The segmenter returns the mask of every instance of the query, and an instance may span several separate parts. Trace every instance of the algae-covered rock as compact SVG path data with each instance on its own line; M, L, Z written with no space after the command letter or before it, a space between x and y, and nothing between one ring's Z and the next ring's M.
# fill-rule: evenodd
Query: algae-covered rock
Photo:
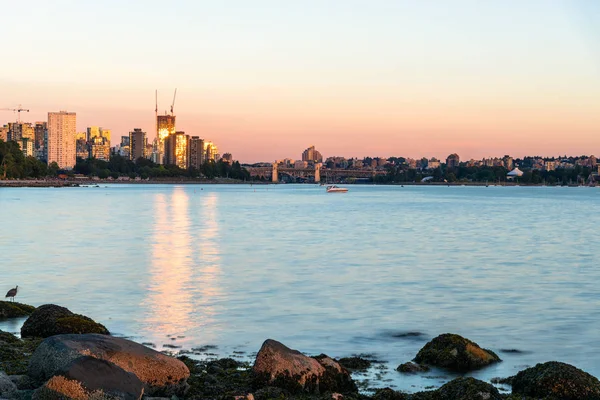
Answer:
M513 394L521 394L527 396L544 398L542 397L564 400L600 400L600 381L593 376L569 364L558 362L545 362L524 370L518 373L512 380Z
M14 318L27 316L31 314L35 309L35 307L25 304L17 302L0 301L0 319L9 318Z
M373 400L406 400L410 398L409 396L404 393L392 390L391 388L382 388L384 389L379 389L375 391L374 395L372 397Z
M429 371L430 368L428 366L419 364L414 362L407 362L398 366L396 370L403 373L412 373L425 372Z
M453 371L464 372L478 369L501 360L495 353L490 350L481 348L478 344L458 335L449 333L440 335L429 342L419 351L414 361L420 364L426 364L448 369Z
M372 364L370 360L357 356L351 357L346 357L338 359L337 362L345 368L349 370L360 371L368 369Z
M84 356L90 356L113 363L124 370L137 376L147 387L146 393L150 395L181 395L187 387L186 379L190 376L190 372L186 365L181 361L158 352L140 344L125 339L99 334L72 334L70 335L58 335L47 338L37 347L31 359L28 371L28 375L40 384L49 379L75 360Z
M493 385L476 379L471 377L462 377L453 380L445 384L437 390L421 392L413 394L410 398L412 400L502 400L503 396L499 392Z
M270 386L279 387L292 393L307 393L318 394L326 392L337 392L341 393L356 392L357 389L347 370L332 359L324 355L316 357L309 357L287 347L281 343L274 340L268 339L264 343L257 355L253 369L255 389Z
M7 332L0 331L0 370L12 375L24 374L27 370L28 363L32 353L39 343L41 341L37 339L28 339L22 340Z
M87 356L78 358L60 370L41 387L34 392L33 400L61 400L65 399L92 400L100 399L107 400L111 399L120 400L137 400L141 398L144 392L144 384L133 374L124 370L112 363L92 357Z
M21 332L21 337L38 337L45 338L51 336L62 334L76 334L95 333L108 335L109 331L102 325L85 316L73 313L67 308L51 304L47 304L37 308L24 323Z

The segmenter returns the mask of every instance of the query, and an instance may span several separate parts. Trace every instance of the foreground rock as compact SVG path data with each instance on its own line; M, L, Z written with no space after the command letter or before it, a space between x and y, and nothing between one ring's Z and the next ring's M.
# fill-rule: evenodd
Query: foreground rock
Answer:
M0 398L12 399L17 397L18 390L16 384L11 381L11 380L5 372L0 371Z
M36 309L25 322L21 329L21 335L23 338L30 337L39 337L44 338L55 335L64 334L75 334L96 333L109 335L109 331L102 325L85 316L73 313L65 307L49 304L40 306Z
M31 314L35 309L35 307L28 305L16 302L0 301L0 319L9 318L14 318L27 316Z
M419 352L413 361L419 364L426 364L443 368L459 372L465 372L478 369L502 360L495 353L490 350L482 349L478 344L460 336L455 334L443 334L429 341Z
M59 335L47 338L38 347L31 358L28 374L33 380L40 384L51 378L65 369L71 362L84 356L89 356L112 363L126 371L135 375L146 387L145 393L149 395L181 395L187 387L186 381L190 374L189 370L183 362L158 352L140 344L124 339L98 334L85 334L83 335Z
M549 397L553 399L568 400L577 400L581 399L590 400L600 400L600 381L593 376L571 365L559 362L546 362L527 369L520 372L512 379L513 393L539 398Z
M309 357L287 347L281 343L274 340L268 339L264 343L257 355L253 369L255 389L267 386L275 386L293 393L305 393L318 394L326 392L351 393L358 391L347 370L334 360L324 355L316 357Z
M133 374L126 371L110 362L86 356L78 358L59 371L40 388L33 393L33 400L92 399L112 399L135 400L140 399L144 392L144 384Z
M417 393L410 397L411 400L502 400L503 396L499 392L493 385L476 379L471 377L463 377L452 380L435 391L423 392Z
M22 340L7 332L0 331L0 371L4 371L10 375L17 375L26 373L29 359L35 348L36 348L40 341L39 339L28 339Z

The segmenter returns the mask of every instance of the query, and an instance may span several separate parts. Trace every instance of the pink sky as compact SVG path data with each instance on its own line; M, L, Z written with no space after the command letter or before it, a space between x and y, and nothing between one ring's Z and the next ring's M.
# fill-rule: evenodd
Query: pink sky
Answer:
M463 159L497 156L600 154L600 30L597 18L600 7L591 1L531 1L526 9L518 1L450 1L436 7L416 2L364 2L332 1L326 6L317 1L307 0L301 7L269 0L259 0L251 7L242 1L228 7L205 1L176 3L170 11L158 2L133 2L129 8L113 12L119 4L110 0L104 7L61 0L52 6L66 11L47 19L47 2L8 5L6 13L11 39L2 43L9 60L0 66L0 108L22 105L32 111L22 115L24 121L46 120L48 111L69 110L77 113L79 131L96 124L113 130L113 142L138 126L154 137L154 90L159 89L159 110L169 110L174 87L179 88L176 103L177 129L216 142L221 153L230 152L242 162L271 161L284 158L298 159L305 148L313 144L325 156L363 157L368 156L444 157L456 151ZM16 117L7 111L0 113L0 125ZM155 28L167 23L169 30Z

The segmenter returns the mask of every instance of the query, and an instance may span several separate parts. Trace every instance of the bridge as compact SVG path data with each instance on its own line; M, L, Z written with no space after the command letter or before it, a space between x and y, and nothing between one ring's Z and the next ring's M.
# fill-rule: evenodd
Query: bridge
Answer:
M324 176L326 181L337 182L343 179L350 178L373 178L379 175L385 175L386 171L379 170L349 169L327 169L322 167L322 164L318 163L312 168L295 168L279 166L277 163L273 163L271 167L245 167L249 172L252 177L260 177L271 180L273 182L278 182L281 176L288 176L294 179L305 179L307 180L312 178L314 182L320 182Z

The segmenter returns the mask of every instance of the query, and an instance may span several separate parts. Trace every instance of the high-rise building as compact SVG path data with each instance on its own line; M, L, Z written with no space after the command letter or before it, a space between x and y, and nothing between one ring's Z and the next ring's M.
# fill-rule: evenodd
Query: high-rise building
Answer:
M19 144L25 157L34 156L34 142L31 138L23 137L19 140Z
M188 151L189 155L189 167L199 170L204 162L204 140L196 136L192 136L189 141Z
M47 134L47 122L39 121L35 123L34 130L34 148L40 159L39 155L41 152L41 150L45 148L45 144L44 139Z
M175 165L183 169L188 169L188 148L189 136L180 131L172 134L167 137L164 142L165 156L165 164L170 165Z
M7 138L8 140L20 142L22 138L30 139L33 143L35 136L35 131L33 125L30 123L24 123L19 122L15 123L8 123L8 133Z
M111 130L100 127L99 131L100 135L101 136L107 139L110 144L111 138Z
M446 164L447 168L458 168L460 163L460 158L457 153L452 153L454 154L449 155L446 160Z
M146 157L146 132L144 132L139 128L134 128L134 130L129 133L128 141L129 151L129 158L134 161L140 158Z
M76 161L76 149L75 145L76 125L76 112L71 112L62 111L58 112L48 112L48 152L47 160L48 164L56 162L61 169L72 169Z
M323 159L321 154L320 152L316 150L314 146L312 146L308 148L302 153L302 161L312 162L317 163L322 163Z
M93 137L100 136L100 130L101 128L97 126L87 127L87 137L86 139L89 143Z
M91 157L99 160L108 161L110 160L110 141L107 137L101 136L96 136L91 139L90 145L90 153Z
M7 125L0 127L0 140L4 141L4 142L8 141L8 131L9 129Z
M231 153L224 153L221 159L224 163L233 164L233 158Z
M90 151L89 144L86 140L85 138L80 138L82 137L77 136L76 143L76 158L80 158L85 160L89 158L90 158Z
M218 150L217 146L213 143L209 141L205 141L204 144L204 162L209 161L217 161L218 151Z
M165 139L170 135L175 134L175 115L158 115L157 118L157 135L156 135L158 147L158 163L163 163L168 164L166 160Z

